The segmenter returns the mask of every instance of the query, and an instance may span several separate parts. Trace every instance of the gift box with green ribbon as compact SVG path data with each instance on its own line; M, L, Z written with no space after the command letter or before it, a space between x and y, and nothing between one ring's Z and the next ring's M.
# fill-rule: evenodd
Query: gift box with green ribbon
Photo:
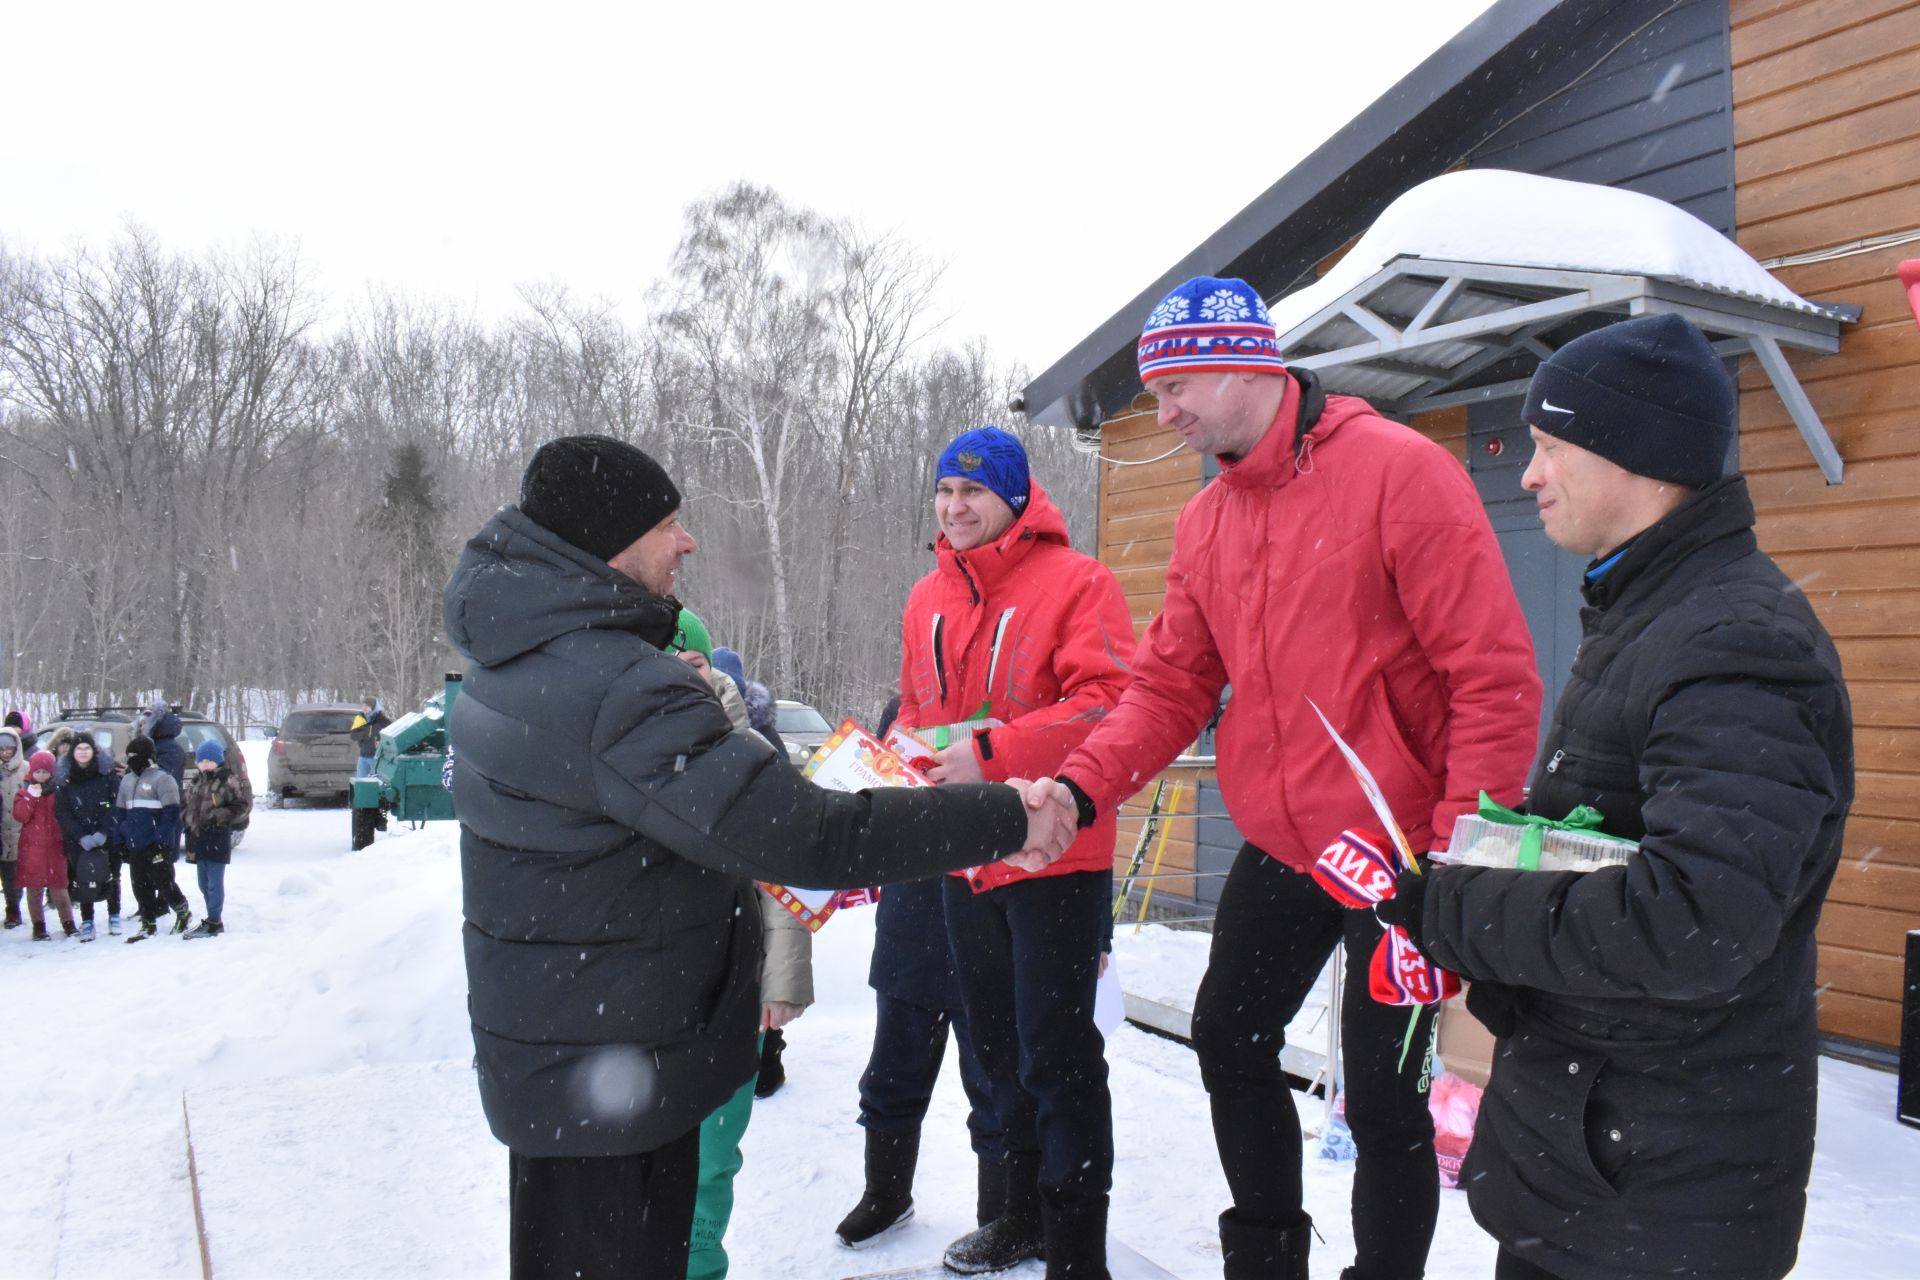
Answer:
M1591 806L1579 806L1560 819L1521 813L1499 804L1481 791L1477 815L1456 819L1448 850L1435 858L1444 863L1514 869L1585 872L1626 863L1638 850L1638 842L1599 831L1605 817Z

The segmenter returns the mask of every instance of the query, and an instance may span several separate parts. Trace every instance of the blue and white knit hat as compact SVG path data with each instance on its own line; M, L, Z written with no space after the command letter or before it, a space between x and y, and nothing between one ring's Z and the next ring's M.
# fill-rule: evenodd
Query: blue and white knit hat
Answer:
M990 424L963 433L950 443L938 458L935 480L957 477L976 481L997 495L1017 514L1023 510L1029 499L1031 485L1028 458L1020 439Z
M1241 279L1194 277L1170 292L1150 313L1139 341L1137 359L1142 383L1176 373L1251 371L1276 374L1284 371L1275 329L1257 291Z

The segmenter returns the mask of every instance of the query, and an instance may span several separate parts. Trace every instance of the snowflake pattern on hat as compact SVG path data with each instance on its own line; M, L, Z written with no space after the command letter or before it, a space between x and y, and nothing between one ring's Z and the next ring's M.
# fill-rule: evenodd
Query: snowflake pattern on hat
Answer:
M1167 325L1185 322L1191 314L1191 304L1186 297L1175 294L1168 297L1158 304L1148 319L1146 327L1150 329L1162 327Z
M1202 318L1222 322L1231 322L1250 318L1254 313L1243 295L1228 289L1221 289L1214 292L1201 303L1200 312Z

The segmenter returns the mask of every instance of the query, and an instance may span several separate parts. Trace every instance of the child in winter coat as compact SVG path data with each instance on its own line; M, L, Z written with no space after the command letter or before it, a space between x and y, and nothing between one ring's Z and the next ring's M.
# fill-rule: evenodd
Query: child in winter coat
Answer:
M57 910L65 935L71 937L77 933L68 891L68 870L63 841L55 812L55 799L52 781L55 759L50 752L36 751L28 763L28 782L16 793L11 808L20 825L17 866L19 883L24 890L35 942L49 940L42 899L43 892Z
M58 767L55 776L56 813L65 839L70 892L81 912L80 940L87 943L95 938L94 902L103 895L107 904L110 935L121 933L121 852L112 842L115 825L114 804L119 783L94 742L84 734L76 738L66 761L64 780ZM80 870L84 857L98 849L105 860L105 881L81 883Z
M181 813L186 830L188 860L195 863L204 903L204 919L184 936L189 939L212 937L223 933L224 877L230 858L234 831L247 826L253 798L245 778L227 769L222 744L209 738L196 749L196 773L188 782Z
M133 887L141 919L140 929L126 940L130 943L155 935L158 915L165 909L174 912L173 933L184 935L192 918L186 897L176 883L173 865L180 817L180 789L169 772L156 763L154 741L142 735L132 739L127 750L127 773L121 780L118 796L118 838L132 872Z
M19 730L9 726L0 729L0 884L5 896L5 929L17 928L22 922L20 909L21 899L17 863L20 824L13 813L13 801L25 784L29 766Z
M699 1164L687 1280L725 1280L730 1263L722 1244L734 1204L733 1182L743 1163L740 1147L755 1096L766 1096L779 1087L766 1088L766 1045L783 1034L780 1029L814 1002L811 959L811 932L762 887L756 893L761 909L764 951L761 972L763 1075L741 1086L735 1095L708 1116L701 1126ZM713 686L735 730L751 733L746 704L729 677L714 666L711 638L703 622L689 610L681 609L677 642L681 658ZM779 1065L777 1050L772 1063Z

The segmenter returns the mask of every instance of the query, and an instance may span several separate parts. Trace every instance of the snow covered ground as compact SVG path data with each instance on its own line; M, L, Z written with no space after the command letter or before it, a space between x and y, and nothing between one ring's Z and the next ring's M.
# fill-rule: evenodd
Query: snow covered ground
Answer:
M211 1258L221 1280L504 1275L506 1253L505 1156L486 1131L472 1084L459 939L459 889L454 827L391 832L362 854L350 854L344 810L260 810L229 875L228 935L218 940L31 944L24 929L0 934L0 1004L10 1016L0 1055L6 1157L0 1160L0 1273L10 1277L194 1277L202 1273L187 1171L186 1123L190 1122ZM789 1087L755 1108L730 1244L737 1277L835 1277L932 1259L972 1222L973 1168L964 1138L962 1097L950 1063L926 1130L914 1223L881 1247L855 1256L832 1243L831 1227L858 1196L861 1158L854 1085L867 1053L872 1004L864 980L872 933L870 911L841 912L816 938L817 1005L789 1029ZM1114 1191L1116 1233L1187 1280L1220 1274L1213 1219L1226 1202L1193 1058L1187 1048L1127 1026L1109 1044L1119 1152ZM1920 1134L1891 1120L1893 1077L1844 1064L1823 1062L1821 1140L1799 1276L1808 1280L1897 1280L1920 1271ZM1314 1276L1331 1280L1352 1256L1346 1214L1350 1165L1309 1160L1308 1203L1329 1243L1314 1254ZM1494 1247L1470 1220L1462 1193L1446 1192L1429 1274L1439 1279L1490 1276ZM1115 939L1123 970L1146 988L1193 964L1197 939L1122 927ZM246 743L255 777L264 777L263 743Z

